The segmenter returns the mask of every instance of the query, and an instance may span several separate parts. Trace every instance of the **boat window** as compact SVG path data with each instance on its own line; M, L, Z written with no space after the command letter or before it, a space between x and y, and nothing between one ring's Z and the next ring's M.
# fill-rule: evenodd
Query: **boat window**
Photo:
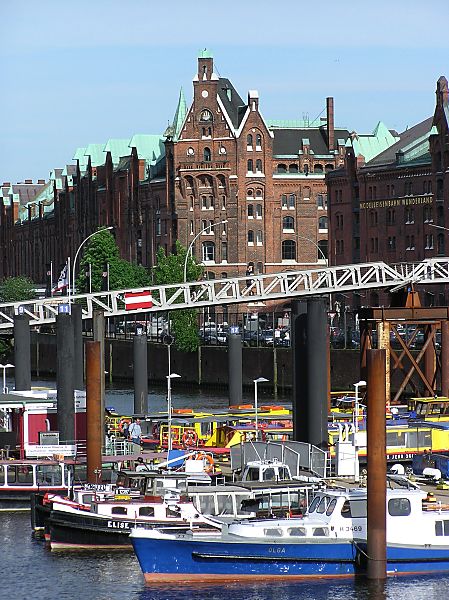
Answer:
M389 515L394 516L406 516L410 515L411 511L411 507L410 502L408 498L396 498L388 500L388 511Z
M297 536L302 537L306 535L306 531L305 528L301 527L290 527L292 528L288 528L287 532L289 536Z
M181 512L178 506L168 506L166 510L166 514L167 518L180 518L181 516Z
M349 500L346 500L343 505L341 512L342 517L347 518L351 518L351 506Z
M87 504L91 504L93 499L93 494L84 494L82 497L82 503Z
M278 528L266 528L268 529L264 529L264 535L268 537L281 537L283 536L283 532L282 529Z
M335 508L337 500L335 499L337 498L333 498L329 504L326 511L326 515L329 516L332 514Z
M367 518L367 503L366 499L360 499L356 500L350 500L351 512L351 516L354 518Z
M276 480L276 476L275 471L273 468L269 468L264 471L263 478L266 481L274 481Z
M0 466L0 485L4 485L5 479L4 468L1 464Z
M247 472L245 479L247 481L259 481L259 469L250 467Z
M313 536L327 536L329 535L329 531L328 528L324 527L318 527L313 529Z
M36 470L36 480L38 484L55 485L62 485L62 471L60 467L55 465L37 465Z
M33 484L33 467L30 465L23 465L17 467L17 478L16 482L20 485L29 485Z
M199 501L194 502L195 506L201 513L214 516L216 514L214 496L211 494L207 494L199 496ZM197 507L199 502L199 508Z
M319 503L321 498L320 496L316 496L313 500L309 507L308 513L313 513L316 509Z
M320 502L316 510L316 512L321 514L325 513L328 499L327 497L323 497Z
M218 513L219 515L228 514L234 514L233 500L232 496L229 494L226 495L220 494L217 497Z
M284 480L288 480L290 479L290 475L288 469L285 467L280 467L279 470L279 479Z
M146 506L144 507L139 508L139 516L152 517L154 517L154 512L155 514L154 507Z
M444 520L442 521L436 521L435 524L435 535L438 536L449 536L449 520Z
M122 506L116 506L111 508L111 514L124 515L128 514L127 513L127 508Z

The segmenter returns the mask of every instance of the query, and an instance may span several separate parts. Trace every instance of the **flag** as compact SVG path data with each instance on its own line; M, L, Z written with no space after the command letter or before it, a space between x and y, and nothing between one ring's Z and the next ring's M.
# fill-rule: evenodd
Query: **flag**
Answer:
M147 309L153 307L152 301L152 297L150 291L143 291L139 292L125 292L124 296L125 304L125 310Z
M60 291L68 287L68 264L66 263L62 269L57 282L56 286L52 288L52 292Z

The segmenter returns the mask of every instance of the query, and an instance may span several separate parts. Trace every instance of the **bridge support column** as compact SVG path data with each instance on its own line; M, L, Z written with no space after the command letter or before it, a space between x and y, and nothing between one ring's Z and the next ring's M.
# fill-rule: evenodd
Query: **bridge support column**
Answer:
M228 379L229 401L229 406L234 405L238 405L242 403L242 383L243 379L242 374L242 339L240 334L230 333L228 337Z
M75 443L75 425L74 388L74 372L73 368L75 356L74 347L74 335L72 315L67 312L60 312L56 318L56 341L57 353L56 368L57 390L57 414L58 428L60 435L60 441L67 443ZM69 305L61 305L62 308Z
M28 315L19 314L14 316L14 353L15 375L15 389L22 391L31 389L31 372L30 327Z
M74 371L74 386L76 390L84 390L84 359L83 348L82 325L82 312L81 305L76 304L72 304L71 308L74 333L74 353L75 358L73 367Z
M100 343L95 341L88 341L86 344L86 388L87 436L87 481L90 483L102 483L102 442L104 435L104 431L101 424L102 420L101 407L101 382L102 376Z
M148 381L147 336L143 334L135 335L133 339L133 367L134 389L134 414L145 415L148 411Z
M303 302L292 302L292 339L293 391L293 419L294 439L315 445L323 449L328 447L328 399L329 395L328 382L329 350L327 330L327 299L319 297L307 300L307 304Z

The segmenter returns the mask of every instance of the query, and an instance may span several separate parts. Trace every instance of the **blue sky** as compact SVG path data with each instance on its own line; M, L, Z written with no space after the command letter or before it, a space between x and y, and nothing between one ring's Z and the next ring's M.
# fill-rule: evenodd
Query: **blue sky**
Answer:
M0 181L47 178L51 169L69 164L77 147L104 142L111 138L129 138L136 133L162 133L175 111L179 89L182 85L189 103L199 48L207 47L213 52L216 71L231 80L244 100L249 89L259 89L262 114L269 119L316 118L324 108L326 95L335 97L335 123L360 132L371 131L379 120L400 131L433 114L436 80L441 74L449 78L448 0L379 0L370 3L350 0L307 2L300 0L228 0L224 2L124 0L0 0L1 43L0 60L2 76L0 158Z

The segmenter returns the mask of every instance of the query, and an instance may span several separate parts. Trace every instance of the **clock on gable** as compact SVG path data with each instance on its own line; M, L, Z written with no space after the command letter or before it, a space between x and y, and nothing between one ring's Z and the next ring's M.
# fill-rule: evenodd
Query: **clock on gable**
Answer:
M203 109L200 114L200 121L204 122L208 122L212 121L212 114L209 110L205 109Z

